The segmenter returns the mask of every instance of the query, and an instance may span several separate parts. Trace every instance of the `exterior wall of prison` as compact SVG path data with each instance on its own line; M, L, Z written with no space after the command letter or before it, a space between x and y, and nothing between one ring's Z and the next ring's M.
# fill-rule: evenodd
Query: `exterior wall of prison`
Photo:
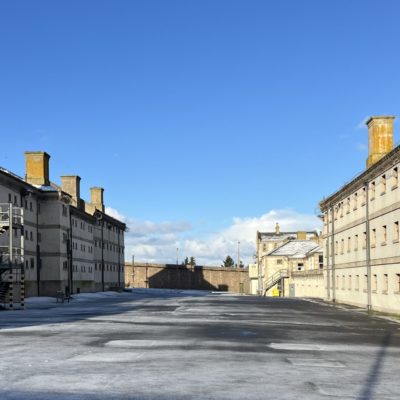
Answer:
M246 268L229 268L206 266L185 266L179 265L135 263L133 267L131 263L125 263L125 283L127 287L142 288L192 289L195 290L206 290L225 291L249 294L249 276Z

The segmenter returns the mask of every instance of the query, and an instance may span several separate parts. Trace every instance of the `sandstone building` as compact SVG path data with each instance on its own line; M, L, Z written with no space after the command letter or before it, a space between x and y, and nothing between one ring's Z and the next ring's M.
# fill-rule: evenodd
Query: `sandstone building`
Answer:
M369 152L366 170L334 193L320 202L320 207L324 217L323 240L326 288L326 297L331 300L382 311L399 313L400 307L400 232L399 228L400 218L400 190L399 186L400 146L393 148L393 116L374 116L367 121L369 140Z
M249 266L250 290L250 294L292 296L317 296L316 291L320 294L323 290L323 273L322 268L323 260L322 249L319 245L319 237L317 231L281 232L278 222L274 232L257 232L256 240L257 256L257 263Z
M80 176L61 176L61 187L50 181L49 164L50 156L44 152L25 152L26 174L24 179L0 167L0 301L12 303L12 298L17 298L20 294L28 296L45 295L54 295L58 291L69 293L99 291L118 286L124 287L124 238L125 224L106 214L103 199L103 188L92 186L90 203L85 201L80 197Z

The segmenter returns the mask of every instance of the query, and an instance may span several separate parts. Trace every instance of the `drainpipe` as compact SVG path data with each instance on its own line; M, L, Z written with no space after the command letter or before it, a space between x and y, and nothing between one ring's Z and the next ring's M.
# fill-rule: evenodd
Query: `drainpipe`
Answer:
M366 193L366 257L367 279L367 310L370 311L372 310L372 302L371 281L371 265L370 242L370 232L369 209L369 193L368 182L365 183Z
M326 231L327 239L326 245L327 265L326 269L327 275L327 298L329 301L331 296L330 293L330 281L331 283L330 274L330 247L329 242L330 238L329 233L329 219L328 210L327 215L327 225L326 223L327 229L327 233Z
M67 233L67 248L68 270L68 278L69 294L73 294L73 235L72 222L72 218L71 207L69 207L69 229Z
M37 281L37 296L40 296L40 283L41 279L40 272L41 267L40 250L40 246L38 242L39 230L39 216L38 218L39 212L39 205L40 207L39 199L40 198L36 197L36 261L37 277L36 275Z
M336 286L335 265L335 243L334 238L335 240L334 219L335 218L334 211L334 207L332 207L331 210L332 217L332 221L331 225L332 227L331 231L332 242L331 247L332 251L332 263L331 267L332 277L332 301L335 302L336 300Z
M101 274L102 282L102 290L104 293L105 289L104 272L104 222L105 221L101 220L101 254L102 276Z
M118 286L121 287L121 279L120 275L121 271L120 258L120 231L118 227L117 229L119 230L117 231L118 237Z

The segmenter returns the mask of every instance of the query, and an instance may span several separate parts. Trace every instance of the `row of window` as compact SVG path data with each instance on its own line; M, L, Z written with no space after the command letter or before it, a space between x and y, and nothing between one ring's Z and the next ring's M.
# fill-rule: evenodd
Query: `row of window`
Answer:
M8 202L11 203L12 203L16 206L24 207L27 210L33 211L33 202L31 201L27 202L29 201L26 199L21 199L21 203L22 204L18 205L18 196L16 195L13 196L10 192L8 195ZM40 204L38 204L38 212L40 212Z
M78 273L78 269L81 272L93 272L93 266L89 266L81 265L79 268L78 265L73 265L73 271ZM106 264L104 267L106 272L107 271L114 271L114 272L118 271L118 267L114 265L110 265ZM95 267L94 270L97 271L101 271L101 264L99 264L95 263ZM64 260L63 265L63 269L66 270L68 269L68 262ZM122 266L120 266L120 268L120 272L124 271Z
M104 249L112 251L117 253L121 253L123 252L123 248L113 244L107 242L103 242L102 244L103 248ZM101 241L99 241L95 240L95 247L100 247L101 249Z
M87 227L87 231L90 233L94 232L93 231L93 226L90 224L86 224L85 222L81 221L79 221L80 222L79 225L81 230L85 231ZM73 218L71 218L71 223L74 227L78 228L78 224L78 220Z
M371 231L370 242L370 246L373 248L378 245L385 246L388 240L388 229L387 225L382 225L378 232L381 238L380 243L377 239L377 228L372 228ZM352 238L350 235L347 239L347 246L345 246L345 239L341 239L340 244L340 254L344 254L345 252L349 253L353 250L358 252L359 246L359 235L357 234ZM400 239L399 221L395 221L392 225L392 243L398 243ZM335 255L339 255L339 241L335 241ZM363 232L363 237L362 241L364 250L366 247L366 232ZM354 244L351 244L353 240Z
M351 290L354 288L355 292L360 290L360 275L355 275L354 277L351 275L345 276L347 275L336 275L336 283L335 285L336 289L347 290ZM387 294L389 290L389 274L382 274L378 282L378 274L373 274L371 278L371 292L377 293L380 289L383 294ZM400 293L400 273L393 275L394 281L394 293ZM368 275L364 275L363 280L363 290L367 292L368 286Z
M360 205L363 206L366 204L366 189L364 186L361 190L356 192L351 196L349 196L346 200L341 202L337 204L333 211L335 220L344 216L345 211L347 215L352 211L356 210ZM392 176L392 184L391 188L394 189L398 187L399 179L399 174L398 167L394 167L389 175L388 173L382 175L379 180L375 180L370 182L369 186L370 196L370 201L373 201L375 199L377 192L381 195L386 194L387 190L387 182L389 177ZM327 221L325 219L325 224Z

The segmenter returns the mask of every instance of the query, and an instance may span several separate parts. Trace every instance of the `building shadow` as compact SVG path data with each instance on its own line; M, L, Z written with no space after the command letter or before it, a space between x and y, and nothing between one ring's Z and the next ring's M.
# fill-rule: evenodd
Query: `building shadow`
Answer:
M229 291L229 284L221 284L215 285L206 280L204 274L205 267L201 266L190 266L170 264L166 264L165 268L156 273L148 278L148 288L167 289L196 290L221 291Z
M374 398L379 398L379 396L374 393L375 388L379 385L383 365L385 356L391 339L391 334L387 333L383 338L381 345L372 365L369 371L360 393L357 398L357 400L370 400Z

